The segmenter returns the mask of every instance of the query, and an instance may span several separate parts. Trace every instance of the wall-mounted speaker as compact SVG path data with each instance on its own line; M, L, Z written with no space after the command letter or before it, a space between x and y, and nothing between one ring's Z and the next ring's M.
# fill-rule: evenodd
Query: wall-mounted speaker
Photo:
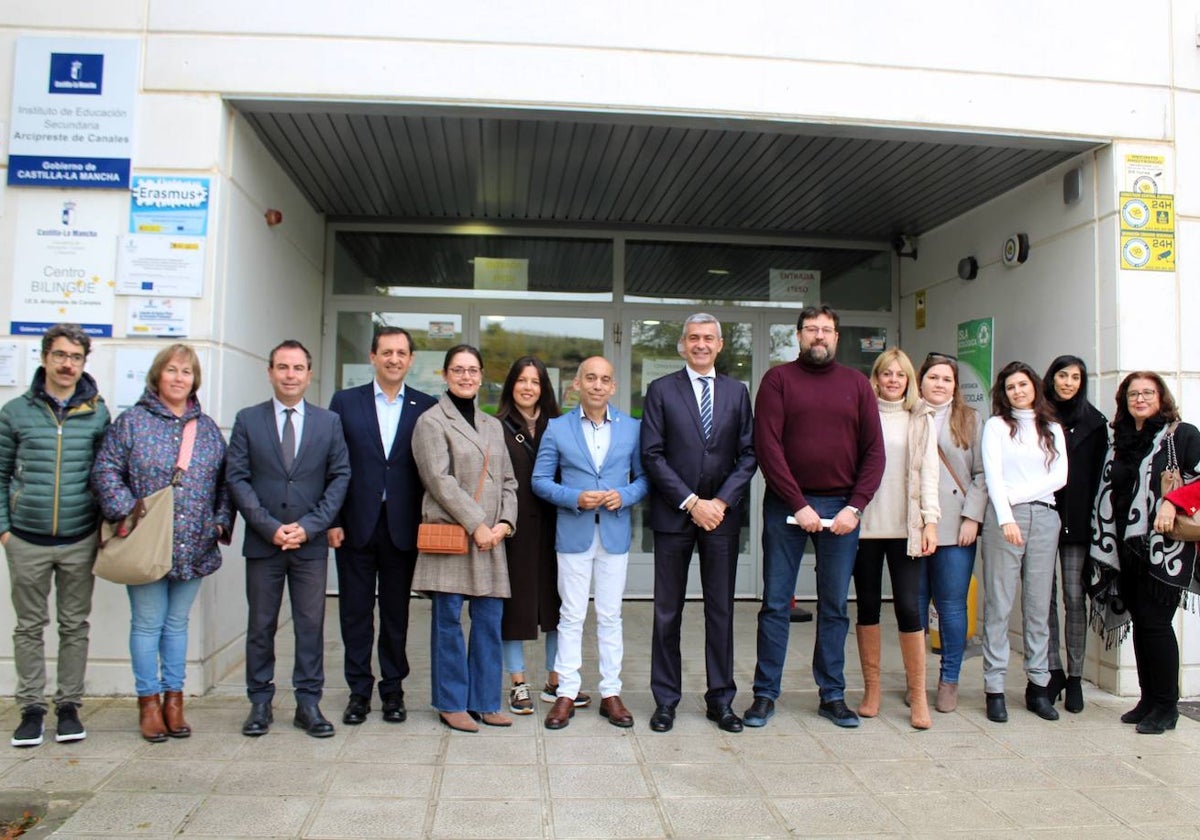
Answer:
M1027 234L1017 233L1008 237L1003 245L1002 260L1006 267L1015 267L1025 262L1029 254L1029 239Z

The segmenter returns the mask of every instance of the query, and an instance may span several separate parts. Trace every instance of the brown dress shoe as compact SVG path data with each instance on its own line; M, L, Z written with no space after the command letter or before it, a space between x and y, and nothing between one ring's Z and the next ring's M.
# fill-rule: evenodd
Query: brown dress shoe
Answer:
M147 696L139 696L138 699L140 732L143 738L149 742L156 743L165 741L167 737L159 694L154 694Z
M624 705L619 695L602 698L599 711L600 715L608 719L612 725L624 728L632 727L634 723L632 715Z
M167 735L174 738L181 738L190 737L191 729L184 718L183 709L183 692L167 691L163 695L163 720Z
M545 729L556 730L566 728L575 712L573 699L568 697L557 697L552 707L545 717L544 723Z

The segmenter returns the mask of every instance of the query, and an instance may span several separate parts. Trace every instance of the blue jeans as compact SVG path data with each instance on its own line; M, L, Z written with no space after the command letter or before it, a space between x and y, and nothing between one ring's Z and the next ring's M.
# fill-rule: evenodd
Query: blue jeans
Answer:
M148 584L127 586L131 609L130 650L136 692L139 697L154 695L166 691L182 691L186 672L187 634L190 610L202 583L202 578L180 581L165 578Z
M922 580L918 609L924 623L928 622L928 608L931 595L937 611L941 646L941 660L939 678L941 682L958 684L965 649L967 628L967 598L976 556L976 543L966 547L955 545L939 546L934 554L925 559L926 574Z
M502 680L502 661L501 622L503 599L488 597L470 597L454 593L433 592L432 598L431 645L431 668L432 702L435 708L444 712L474 711L484 713L499 711ZM471 621L469 647L464 641L461 619L463 603L467 602Z
M505 669L509 674L522 673L526 670L523 648L524 640L503 640L503 654ZM557 653L558 631L554 630L544 632L546 660L545 665L547 672L555 672L555 661Z
M768 490L763 501L764 592L762 606L758 614L757 661L753 695L774 700L779 697L790 629L790 608L806 543L812 537L816 556L816 580L818 603L812 672L819 689L821 703L844 698L844 647L849 625L847 602L859 539L860 529L838 536L825 529L813 535L796 526L786 524L786 517L794 513L780 497ZM809 496L808 503L823 518L834 518L846 504L846 497Z

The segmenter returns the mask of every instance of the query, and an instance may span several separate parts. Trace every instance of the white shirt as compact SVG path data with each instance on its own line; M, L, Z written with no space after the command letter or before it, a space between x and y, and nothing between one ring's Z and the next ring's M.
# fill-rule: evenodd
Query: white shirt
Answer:
M1065 439L1060 424L1052 422L1050 427L1058 454L1047 467L1046 453L1040 446L1032 410L1012 409L1018 426L1016 438L1011 436L1009 426L1002 417L994 416L985 421L982 438L982 453L985 477L990 502L994 508L999 525L1015 522L1011 506L1036 501L1054 505L1054 492L1066 484L1068 473Z
M305 400L300 400L296 405L291 407L293 411L292 418L296 448L293 456L298 454L303 431L305 412ZM286 406L273 396L272 400L274 408L278 435L281 442L286 418Z
M405 394L405 390L402 384L394 400L389 401L386 394L381 388L377 380L373 380L373 384L375 399L375 406L383 449L386 457L390 457L390 452L401 417Z
M715 408L715 371L710 369L707 373L702 374L697 372L689 366L685 368L690 380L697 403L698 410L700 409L703 391L703 387L700 381L702 379L707 379Z
M579 410L584 438L589 447L595 467L599 470L604 461L611 444L612 428L610 409L606 406L605 419L602 424L596 424L585 414L581 404Z

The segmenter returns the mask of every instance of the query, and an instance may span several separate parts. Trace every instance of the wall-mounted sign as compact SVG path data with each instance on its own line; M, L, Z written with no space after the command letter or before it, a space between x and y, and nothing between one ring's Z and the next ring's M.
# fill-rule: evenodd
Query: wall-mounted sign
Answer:
M1127 270L1166 271L1174 271L1176 254L1174 234L1136 234L1123 231L1121 235L1121 268Z
M990 415L989 400L993 371L994 323L991 317L958 323L957 331L957 350L959 373L959 388L965 402L985 417Z
M22 37L17 40L9 140L8 184L13 186L129 188L138 69L139 41L126 39L83 39Z
M526 291L528 287L528 260L523 258L497 258L475 257L473 261L474 269L474 287L478 290L509 291Z
M769 269L769 297L770 301L793 302L805 305L814 305L820 303L820 286L821 272L817 270L789 269Z
M202 238L177 236L170 237L147 234L131 234L120 237L117 264L117 292L126 295L189 297L197 298L202 296L206 240Z
M186 337L190 331L191 301L186 298L132 298L129 302L129 308L126 335L142 337L164 337L179 338Z
M129 232L134 233L201 237L206 235L208 212L210 204L210 182L208 178L174 178L135 176L132 181Z

